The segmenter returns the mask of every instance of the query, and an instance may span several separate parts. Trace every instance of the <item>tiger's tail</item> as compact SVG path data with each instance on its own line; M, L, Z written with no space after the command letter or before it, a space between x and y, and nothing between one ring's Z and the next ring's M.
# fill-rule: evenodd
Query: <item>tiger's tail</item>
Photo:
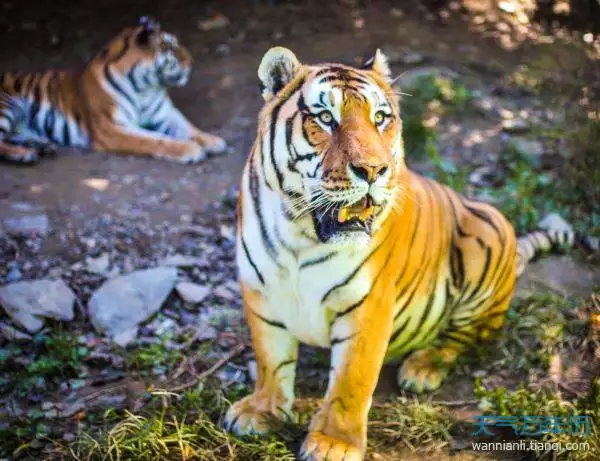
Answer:
M516 273L518 277L523 273L528 263L540 254L554 250L571 248L576 245L580 245L590 251L596 252L600 250L600 238L588 236L569 230L557 231L559 230L541 230L526 234L518 239L517 244L517 260Z

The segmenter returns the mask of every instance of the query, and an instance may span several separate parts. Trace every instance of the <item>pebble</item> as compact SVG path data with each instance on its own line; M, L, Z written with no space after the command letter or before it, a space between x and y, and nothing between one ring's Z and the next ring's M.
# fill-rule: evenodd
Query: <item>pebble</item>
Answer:
M423 55L419 53L415 52L411 52L406 54L401 58L401 62L406 65L414 65L422 63L425 59Z
M529 131L530 127L529 123L522 119L519 118L515 119L507 119L503 120L502 124L502 128L504 132L511 133L523 133Z
M203 300L211 294L211 290L209 287L189 282L181 282L176 285L176 290L179 295L185 302L193 304L201 303Z
M220 285L214 290L214 294L219 297L229 301L234 299L234 295L226 286L222 285Z
M49 228L49 221L47 215L43 214L36 215L30 215L6 217L3 222L5 230L10 234L20 236L25 236L33 234L38 234L43 236L48 234Z

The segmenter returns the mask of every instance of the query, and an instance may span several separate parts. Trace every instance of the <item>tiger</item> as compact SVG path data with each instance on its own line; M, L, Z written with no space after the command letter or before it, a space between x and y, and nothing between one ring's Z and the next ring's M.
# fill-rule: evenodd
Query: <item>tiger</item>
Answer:
M161 30L160 24L153 19L142 16L137 26L124 29L105 46L81 72L57 71L53 70L35 73L5 73L0 76L0 158L15 162L32 163L38 160L41 153L52 151L56 145L103 151L156 157L182 163L200 162L209 155L225 152L226 144L222 138L200 130L195 126L176 108L167 91L168 87L182 87L188 82L193 62L189 51L181 45L175 35Z
M418 392L437 389L460 355L501 327L515 287L515 280L535 254L556 244L574 244L572 232L537 232L518 239L510 222L493 206L463 196L444 185L409 170L405 161L400 107L387 58L379 49L361 69L341 64L303 65L289 48L274 47L265 54L257 70L265 103L259 114L256 140L250 151L241 180L238 205L236 261L243 303L257 365L255 391L232 405L224 416L224 429L239 435L267 433L273 420L293 418L294 388L299 342L331 349L329 382L320 410L314 414L298 457L304 460L355 461L364 459L367 435L367 417L380 371L385 361L401 361L397 380L402 387Z

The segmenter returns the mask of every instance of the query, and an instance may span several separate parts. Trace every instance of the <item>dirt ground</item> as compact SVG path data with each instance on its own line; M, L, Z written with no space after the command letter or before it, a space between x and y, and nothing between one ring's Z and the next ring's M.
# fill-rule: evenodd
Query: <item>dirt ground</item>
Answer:
M228 156L211 159L199 165L177 165L149 159L123 158L106 154L61 150L57 158L47 159L35 167L17 167L0 163L0 216L12 202L31 202L48 213L52 229L75 227L102 213L121 217L133 213L147 217L150 223L177 222L201 210L238 182L247 152L254 138L257 112L261 105L256 69L263 53L274 44L288 46L305 62L332 61L355 62L369 57L377 47L399 54L414 52L425 56L421 65L445 66L485 79L493 79L502 73L508 73L527 57L527 51L508 52L490 40L476 38L461 24L440 25L407 8L400 18L391 16L389 2L371 2L367 9L335 2L316 8L317 1L301 5L285 2L275 7L256 2L170 2L167 9L154 2L129 2L124 10L118 2L93 2L83 0L77 9L60 12L60 2L52 2L51 12L28 7L28 2L3 3L6 26L0 28L0 41L11 44L0 49L0 69L21 71L49 68L77 68L122 27L136 22L139 15L152 14L162 21L163 27L176 33L189 48L195 60L195 70L187 87L173 92L175 101L195 124L224 136L230 147ZM196 22L216 12L224 13L232 23L225 29L203 32L196 27ZM392 68L398 75L408 67L396 62ZM55 247L50 237L46 246L48 251ZM123 9L122 14L113 14L112 8ZM473 120L474 129L479 121Z

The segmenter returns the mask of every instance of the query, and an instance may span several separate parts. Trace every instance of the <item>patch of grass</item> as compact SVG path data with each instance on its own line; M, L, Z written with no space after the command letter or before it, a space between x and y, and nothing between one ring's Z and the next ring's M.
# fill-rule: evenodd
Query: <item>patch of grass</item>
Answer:
M76 334L65 332L60 328L42 334L34 336L31 346L26 350L13 343L4 348L0 349L0 373L2 377L0 381L0 393L16 393L22 397L40 390L47 391L48 386L56 385L64 379L80 377L85 373L82 360L89 352L88 348L79 342Z
M41 419L41 415L30 415L29 417L17 418L12 418L10 422L0 423L0 458L13 456L13 459L18 459L19 455L33 449L38 449L47 438L50 433L50 427Z
M146 410L142 414L108 412L105 416L106 422L105 427L88 433L82 432L73 444L59 448L61 454L79 461L111 460L166 461L198 460L215 461L257 461L261 460L274 461L293 461L295 457L282 441L276 438L257 438L253 437L238 439L225 432L216 424L229 404L223 395L207 386L201 385L195 389L180 395L166 392L155 392ZM115 418L120 419L115 424Z
M412 451L427 452L436 451L448 445L452 439L450 432L454 424L454 420L446 408L403 397L399 397L387 403L374 404L369 419L369 445L373 450L406 447Z
M170 347L166 336L162 338L160 343L145 344L141 344L125 350L123 353L125 364L127 369L137 371L142 375L155 374L163 374L167 371L172 369L183 360L184 356L181 350Z
M600 120L594 120L588 119L578 125L568 136L568 146L572 153L571 157L565 166L563 182L568 188L558 188L556 192L560 194L561 202L568 208L571 219L575 222L581 223L581 227L591 233L600 233Z
M435 75L426 75L417 79L414 85L406 89L410 96L403 97L402 104L402 116L405 150L414 158L422 158L427 154L427 145L436 141L435 123L436 117L447 112L464 108L472 98L469 90L457 80Z
M590 433L586 435L584 431L569 433L546 433L541 436L541 441L559 444L563 449L549 453L537 452L538 458L547 459L563 459L567 461L588 461L600 459L600 379L596 379L590 395L582 400L567 401L559 394L545 390L532 390L522 385L513 392L503 387L498 387L490 390L486 389L477 381L475 387L475 393L481 400L480 406L486 414L504 416L541 416L571 418L580 416L589 417L591 422ZM572 450L566 450L568 443L589 443L588 449Z
M464 364L488 362L491 369L510 368L511 375L523 377L529 373L536 372L545 376L551 366L554 359L563 352L566 347L583 336L587 327L587 322L573 318L573 312L578 303L578 299L570 299L549 293L540 293L521 299L517 298L513 300L507 312L504 326L497 334L497 339L493 343L481 343L471 356L464 355L459 361Z

